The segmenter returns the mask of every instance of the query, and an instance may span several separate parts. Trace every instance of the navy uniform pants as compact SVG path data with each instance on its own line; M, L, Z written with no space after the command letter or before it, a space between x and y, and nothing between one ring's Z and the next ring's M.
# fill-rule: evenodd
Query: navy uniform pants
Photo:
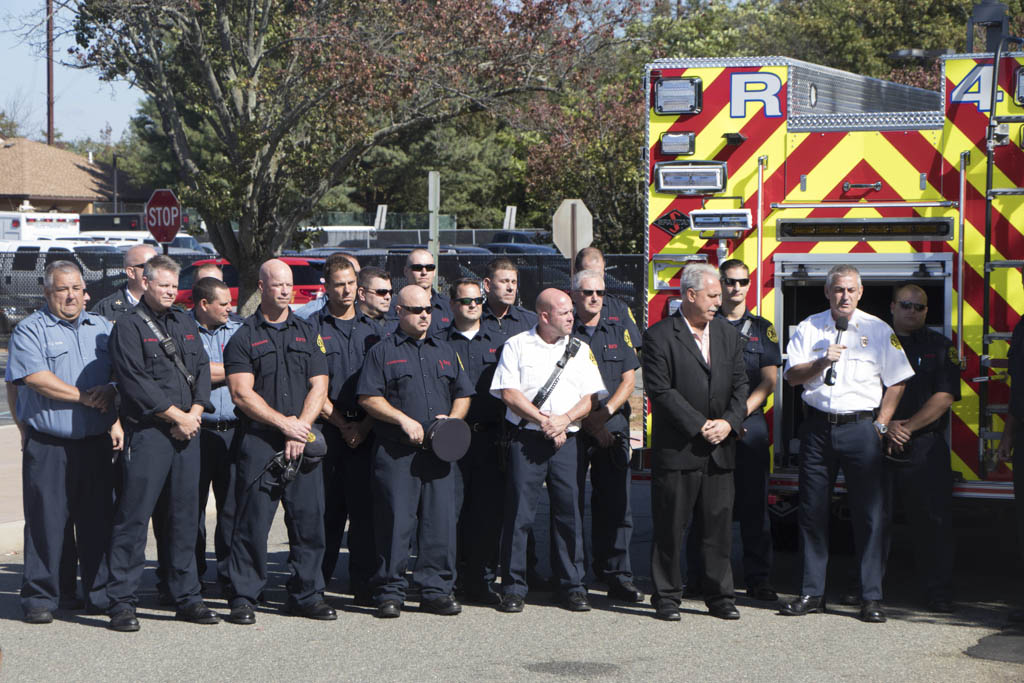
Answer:
M195 542L198 519L197 497L200 453L198 437L186 442L170 437L170 427L162 425L137 425L126 434L127 448L119 459L123 485L117 500L111 537L110 562L111 581L108 589L111 613L127 605L134 606L138 602L136 593L143 573L149 520L163 514L165 523L165 540L167 552L166 579L168 590L180 610L200 600L200 587L195 561ZM158 509L159 498L165 509Z
M229 555L234 511L235 464L232 444L236 429L232 428L221 431L203 427L199 436L201 456L198 495L198 531L195 549L198 575L202 578L207 569L206 552L207 548L206 509L210 491L212 487L217 515L214 537L214 545L218 581L222 586L227 584L227 560Z
M360 595L368 593L371 578L376 568L376 556L374 550L373 514L371 504L371 480L372 436L353 449L347 446L339 430L332 424L320 424L329 451L323 462L325 550L321 568L325 586L334 575L347 522L348 526L349 573L349 591Z
M473 432L469 449L456 468L456 489L458 516L458 537L459 555L466 563L460 577L461 584L469 591L483 591L496 580L502 521L504 493L504 476L500 470L498 456L495 446L499 436L499 427L496 423L493 428Z
M884 470L881 441L869 417L842 425L833 425L820 413L813 411L800 425L799 514L800 541L803 563L801 594L816 596L824 595L828 560L828 535L832 491L839 467L844 471L852 522L863 600L881 600L885 527L885 517L883 485Z
M374 449L372 490L377 568L372 580L373 596L378 604L390 600L404 602L408 585L405 575L409 562L411 544L415 533L419 552L413 575L414 582L419 585L424 600L441 598L452 593L456 575L456 504L454 466L437 458L433 453L390 440L378 439Z
M324 499L322 469L319 465L284 485L272 471L268 471L268 465L284 447L285 439L279 432L266 429L250 429L241 436L236 458L235 511L228 574L232 589L231 608L246 602L255 605L267 582L267 545L268 537L279 503L283 505L289 542L288 562L290 574L286 584L290 602L299 606L309 606L323 599L324 584L321 568L324 550Z
M884 557L888 558L891 541L890 526L895 496L901 502L912 532L917 570L929 600L952 600L953 541L952 530L952 492L953 480L949 448L943 435L938 431L914 436L905 448L911 462L899 465L886 460L885 484L887 519Z
M518 429L511 443L506 475L505 506L501 547L503 594L525 597L528 591L527 574L527 537L536 515L538 499L546 482L548 491L552 522L552 567L555 572L560 594L564 596L576 592L585 592L583 580L585 574L582 532L583 525L579 505L579 488L577 475L580 442L575 433L569 435L564 445L556 450L552 441L536 430Z
M24 532L24 574L21 592L22 609L56 609L61 595L61 570L67 530L72 526L77 535L85 596L89 607L104 610L108 607L107 589L108 573L107 561L112 513L112 451L110 437L106 433L81 439L66 439L48 435L26 426L26 438L23 449L22 476L25 523Z
M591 486L591 568L598 579L610 585L633 580L629 551L633 528L630 498L632 475L629 465L629 450L618 450L616 444L607 449L601 448L590 435L580 435L582 446L579 450L578 480L580 516L584 518L586 477L589 469Z

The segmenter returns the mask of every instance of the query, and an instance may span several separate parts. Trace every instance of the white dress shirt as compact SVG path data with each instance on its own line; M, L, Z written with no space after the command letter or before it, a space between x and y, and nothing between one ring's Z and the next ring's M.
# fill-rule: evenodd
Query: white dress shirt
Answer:
M552 374L557 362L563 356L569 336L563 337L550 345L540 337L535 327L512 337L504 344L490 389L492 395L500 399L502 389L518 389L531 401ZM608 395L590 346L581 341L579 349L566 365L553 391L539 409L549 415L564 415L586 395L597 394L598 400ZM517 426L522 419L509 408L506 412L506 419ZM571 423L567 431L574 432L579 429L579 421ZM538 430L539 426L531 422L524 428Z
M913 376L914 372L893 329L883 320L857 309L850 318L848 329L843 333L839 343L847 347L835 364L835 384L830 386L823 382L827 369L803 384L803 400L810 406L820 411L832 413L845 413L874 410L880 406L884 386L892 386ZM814 361L825 356L830 345L836 343L837 331L830 310L810 316L799 324L787 346L786 371L797 365Z

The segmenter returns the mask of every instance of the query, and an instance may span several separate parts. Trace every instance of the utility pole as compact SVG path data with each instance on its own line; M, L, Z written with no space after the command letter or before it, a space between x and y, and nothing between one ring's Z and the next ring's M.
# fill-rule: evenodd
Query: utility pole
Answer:
M52 146L54 143L54 95L53 72L53 31L54 27L53 16L53 0L46 0L47 64L47 144Z

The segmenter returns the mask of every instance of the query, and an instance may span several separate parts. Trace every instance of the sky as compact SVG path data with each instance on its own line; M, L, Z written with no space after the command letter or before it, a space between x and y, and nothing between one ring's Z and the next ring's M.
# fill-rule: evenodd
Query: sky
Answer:
M28 137L44 140L47 114L45 52L32 46L15 33L14 28L31 20L34 27L31 42L42 44L45 38L45 0L0 0L0 62L3 66L3 74L0 80L0 110L10 114L13 110L17 120L24 122ZM62 58L67 59L67 48L73 45L72 39L57 37L54 50L54 127L66 141L90 137L96 140L109 122L114 140L118 140L127 127L129 120L136 110L143 94L124 83L105 83L100 81L95 73L62 66L56 62Z

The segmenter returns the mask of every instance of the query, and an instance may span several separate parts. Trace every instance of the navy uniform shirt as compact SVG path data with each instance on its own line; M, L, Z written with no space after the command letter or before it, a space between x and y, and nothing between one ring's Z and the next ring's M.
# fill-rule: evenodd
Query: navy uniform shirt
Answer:
M642 335L636 323L635 319L631 310L623 300L606 292L602 305L601 318L622 325L629 333L635 348L639 349L642 345Z
M481 326L473 338L469 339L452 325L439 337L449 343L455 350L461 362L462 368L476 390L465 420L471 423L493 423L496 427L503 418L505 405L501 400L490 395L489 390L505 337Z
M104 413L81 404L47 398L23 383L24 378L41 371L50 371L63 381L83 391L110 382L112 378L108 344L112 323L102 316L83 311L75 321L65 321L53 314L46 306L20 321L11 334L5 380L17 385L18 396L16 409L18 420L40 432L61 438L78 439L103 433L112 425L116 417L114 409Z
M257 311L246 319L232 337L223 352L226 375L249 373L254 375L254 391L274 410L285 416L300 416L309 389L308 379L315 376L328 375L325 347L313 325L290 312L284 322L277 324L267 322L261 310Z
M128 293L127 288L122 288L95 303L90 310L91 312L102 316L113 322L117 322L120 317L132 312L135 306L138 302Z
M431 323L427 332L427 336L435 336L444 331L451 323L453 318L450 305L450 298L432 289L431 294ZM398 300L397 290L392 298L391 307L385 317L385 330L387 334L394 334L398 328L398 315L396 311L396 307Z
M455 399L473 395L473 387L468 375L462 368L454 348L444 340L429 336L422 340L415 340L399 330L374 346L367 355L358 383L357 394L361 396L382 396L394 407L420 423L425 431L439 414L448 415ZM408 442L400 426L377 420L373 426L378 436L403 443Z
M1014 328L1008 355L1009 360L1008 371L1011 379L1009 411L1017 420L1024 421L1024 318L1022 318Z
M200 337L208 357L211 362L223 363L224 350L229 340L241 325L243 321L236 316L230 315L226 323L211 330L196 322ZM234 403L231 398L226 380L211 390L210 401L213 406L213 413L205 413L202 417L203 422L222 422L236 419Z
M905 353L915 372L914 376L906 381L904 392L892 419L910 419L936 392L950 393L956 401L961 399L959 358L952 342L943 335L925 327L918 330L909 335L898 335ZM949 420L948 409L931 424L917 430L915 434L945 429Z
M777 333L773 325L767 320L747 310L742 318L735 320L728 320L720 309L716 315L729 323L738 330L745 339L744 346L744 361L748 379L749 390L753 391L761 382L761 369L770 366L778 367L782 365L782 360L779 346Z
M622 381L622 373L641 367L635 352L631 335L625 326L602 317L594 328L588 328L580 323L578 317L573 328L573 335L588 344L594 356L608 395L599 402L603 406L618 388ZM629 427L630 407L628 399L617 412L607 422L605 426L611 432L628 433Z
M361 419L363 414L357 402L356 385L367 351L381 338L380 323L359 312L351 319L341 320L331 314L328 305L313 312L309 320L316 328L324 345L330 379L327 397L346 419Z
M536 314L518 305L511 305L503 317L499 319L485 300L481 317L481 327L488 330L495 339L500 337L504 340L535 327L538 319Z
M190 313L173 307L161 315L154 313L144 299L135 309L147 312L158 326L174 341L186 370L194 377L194 387L190 388L187 379L161 347L155 334L139 314L135 313L121 317L111 332L109 347L114 374L121 397L121 412L129 421L164 422L155 416L173 406L187 412L197 403L207 411L214 409L210 400L211 386L209 362L194 319Z

